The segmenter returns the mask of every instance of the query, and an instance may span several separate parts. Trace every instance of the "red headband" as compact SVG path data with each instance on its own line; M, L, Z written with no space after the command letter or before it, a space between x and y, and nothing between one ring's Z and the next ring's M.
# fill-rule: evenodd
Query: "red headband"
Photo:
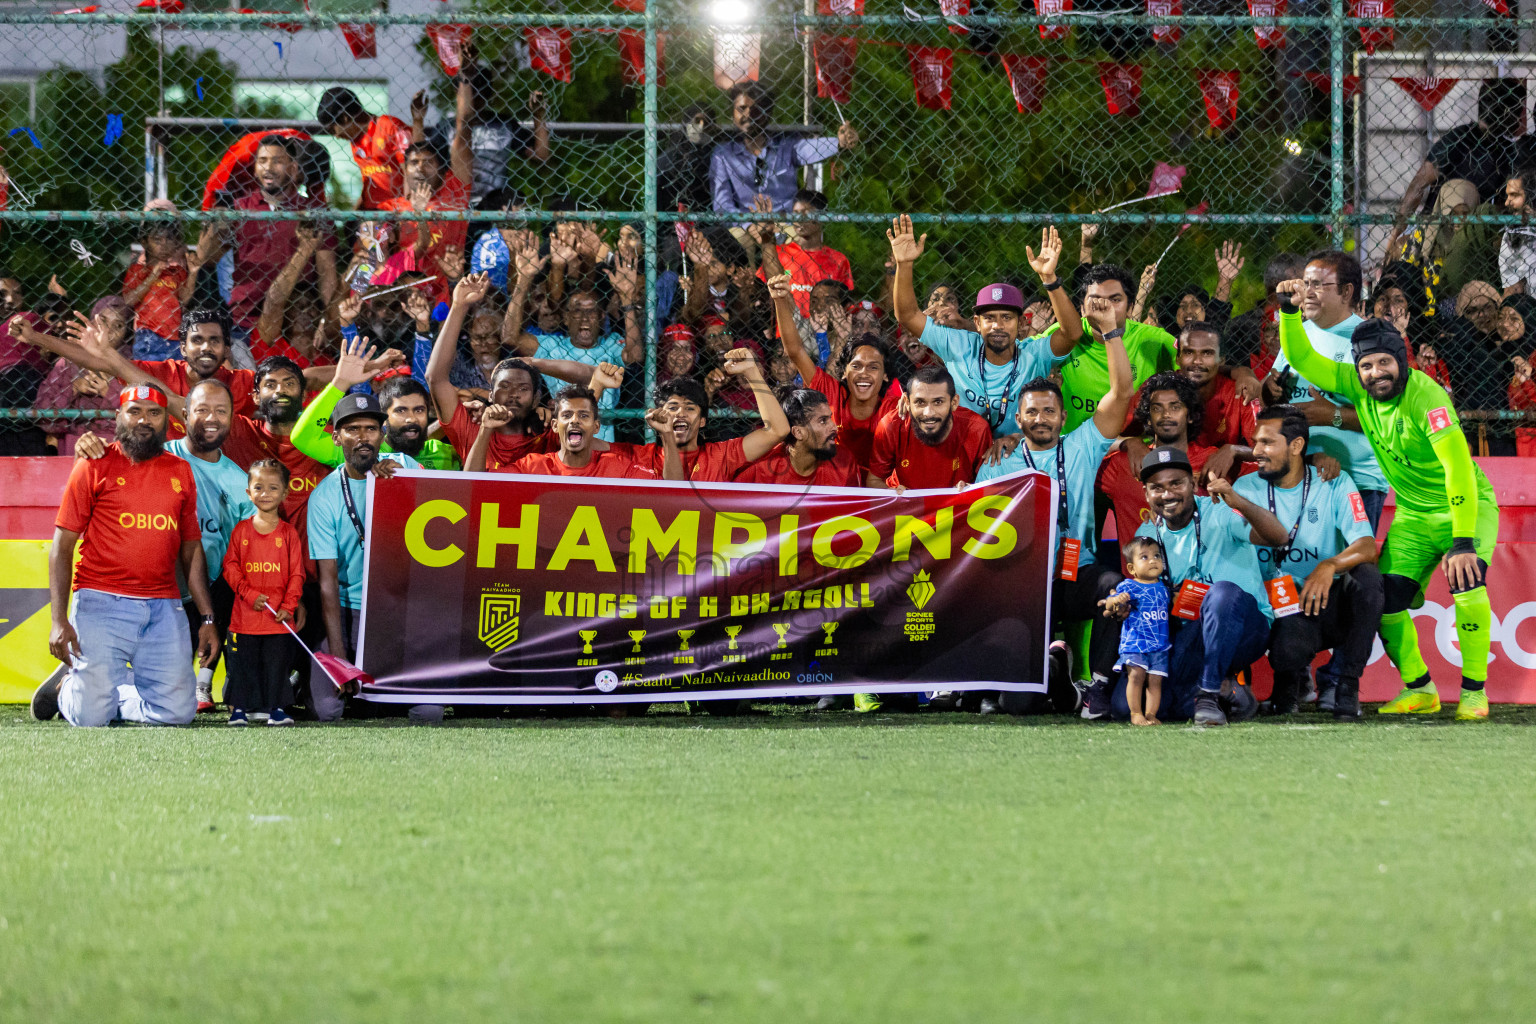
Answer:
M167 399L158 389L145 385L123 387L120 393L119 404L120 408L132 402L150 401L164 408L168 407Z

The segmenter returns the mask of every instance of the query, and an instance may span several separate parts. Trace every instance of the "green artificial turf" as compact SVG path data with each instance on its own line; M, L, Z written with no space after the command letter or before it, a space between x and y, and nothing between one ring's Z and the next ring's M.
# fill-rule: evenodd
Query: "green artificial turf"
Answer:
M642 720L460 721L432 729L387 723L233 731L212 720L189 729L76 730L0 710L0 1021L560 1021L901 1022L1052 1021L1530 1021L1536 1014L1536 710L1497 707L1493 724L1378 720L1342 727L1317 717L1204 731L933 714L856 716L783 709L735 720L683 714L667 705Z

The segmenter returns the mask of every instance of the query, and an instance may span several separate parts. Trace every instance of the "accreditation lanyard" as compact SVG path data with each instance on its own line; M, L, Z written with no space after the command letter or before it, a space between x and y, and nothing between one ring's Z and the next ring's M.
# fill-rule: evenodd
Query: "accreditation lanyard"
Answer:
M1285 545L1275 549L1275 560L1276 572L1282 566L1297 536L1304 515L1305 517L1311 481L1311 469L1306 469L1302 489L1301 503L1296 520L1290 531ZM1272 515L1276 514L1275 487L1271 482L1268 486L1268 508Z
M346 468L344 464L336 470L340 485L345 509L356 531L360 545L364 544L365 540L364 525L358 513L350 487L350 481L346 474Z
M1067 533L1069 518L1069 507L1065 469L1064 439L1059 437L1056 449L1056 477L1059 492L1058 509L1058 533ZM1040 471L1026 442L1020 445L1030 469Z
M1002 394L1003 406L994 421L990 390L987 381L986 369L988 365L985 358L986 347L984 338L982 345L978 352L978 385L980 390L986 417L990 427L994 430L1002 423L1006 415L1010 395L1020 370L1020 359L1021 353L1016 346L1009 376L1004 386Z
M1201 576L1202 549L1201 530L1201 515L1199 506L1197 501L1193 508L1193 522L1195 530L1195 538L1196 550L1194 564L1190 572L1186 573L1186 581L1192 577ZM1171 573L1171 561L1168 554L1163 532L1164 520L1159 516L1155 526L1158 536L1158 542L1164 562L1163 579L1171 586L1173 585Z
M1197 620L1200 616L1200 610L1203 600L1212 585L1196 579L1201 575L1201 564L1203 553L1200 510L1197 502L1193 511L1196 550L1194 565L1178 589L1169 612L1175 617L1190 620ZM1163 521L1160 517L1157 523L1158 542L1164 561L1163 581L1172 587L1171 566L1163 534Z

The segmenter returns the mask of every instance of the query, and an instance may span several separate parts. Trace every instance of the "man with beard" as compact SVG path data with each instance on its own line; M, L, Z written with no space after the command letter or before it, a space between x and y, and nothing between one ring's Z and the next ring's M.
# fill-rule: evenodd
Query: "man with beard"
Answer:
M599 398L590 388L571 384L557 394L552 430L558 439L558 452L529 454L501 471L539 475L650 479L684 480L683 468L670 418L657 408L647 413L646 422L657 434L664 452L662 472L653 469L651 456L636 446L618 443L599 448L595 439L601 425ZM506 410L492 405L482 415L480 433L465 463L469 471L482 470L490 436L505 422Z
M895 412L884 415L876 429L873 456L865 477L866 486L905 489L941 489L972 482L992 443L991 431L984 418L959 405L953 378L943 366L930 366L916 371L908 381L907 395L910 414L904 417Z
M1053 539L1052 599L1053 633L1081 621L1092 622L1088 658L1091 681L1085 696L1084 717L1093 720L1109 714L1109 684L1118 652L1119 626L1097 615L1098 602L1112 593L1122 578L1117 565L1097 563L1096 548L1095 480L1102 460L1118 435L1133 388L1130 366L1121 337L1111 335L1106 343L1111 385L1090 420L1064 436L1062 430L1067 418L1061 388L1048 379L1038 378L1025 384L1016 416L1023 442L997 464L982 466L977 480L986 481L1028 469L1053 475L1058 489L1056 535ZM1053 692L1047 695L1053 706L1069 711L1076 705L1076 693L1065 688L1072 678L1065 664L1052 671ZM1089 300L1086 319L1101 330L1113 324L1113 311L1104 299ZM1000 706L1017 714L1040 709L1036 695L1002 694ZM1066 658L1066 643L1052 644L1052 661Z
M166 396L155 387L137 384L121 390L114 443L100 460L76 459L60 506L49 563L52 626L49 643L51 653L68 667L65 673L42 684L32 698L32 716L43 721L61 713L74 726L104 726L116 719L153 724L188 724L197 709L191 647L181 612L177 568L182 570L201 616L197 646L200 663L209 664L219 644L197 519L196 486L191 466L164 452L167 417ZM75 549L82 539L81 559L74 564Z
M1066 359L1082 336L1082 320L1055 273L1062 246L1056 228L1042 229L1039 255L1026 246L1027 258L1046 289L1061 328L1052 335L1019 341L1024 303L1020 290L1002 281L982 288L973 307L974 332L942 327L920 309L913 286L913 264L924 252L927 234L915 239L910 216L895 217L887 234L896 271L893 293L895 315L899 324L915 336L942 361L958 383L962 405L984 417L997 437L1007 432L1016 415L1016 406L1024 382L1048 375Z
M801 334L796 324L788 275L777 275L767 283L775 302L775 311L784 350L808 388L822 394L830 404L833 418L839 430L841 444L850 454L862 473L872 462L875 430L882 418L897 409L902 391L891 377L892 352L884 340L876 336L864 336L853 340L844 350L841 373L836 376L820 368L805 348Z
M1252 444L1255 428L1254 405L1243 399L1232 376L1223 372L1222 335L1218 328L1204 321L1190 321L1181 329L1178 340L1177 368L1198 390L1203 411L1201 432L1195 440L1200 445L1218 448L1229 445L1247 447Z
M1309 452L1332 456L1353 479L1366 505L1368 519L1373 531L1377 528L1387 492L1387 481L1363 431L1358 414L1345 395L1327 392L1293 370L1286 353L1280 352L1263 390L1266 403L1282 402L1300 407L1307 417L1310 430ZM1352 365L1350 339L1353 331L1363 320L1353 312L1361 293L1362 275L1358 259L1342 251L1324 251L1309 254L1302 273L1303 291L1296 296L1305 319L1305 329L1311 348L1349 369Z
M1228 445L1220 449L1190 442L1191 436L1199 436L1203 426L1204 408L1195 385L1182 373L1162 372L1148 378L1141 389L1140 399L1132 415L1134 422L1146 424L1153 446L1171 447L1184 452L1203 494L1203 482L1212 475L1226 476L1236 462L1235 452ZM1144 458L1145 445L1127 442L1105 459L1099 471L1097 489L1113 507L1117 537L1127 539L1152 518L1143 487L1133 467L1134 460Z
M754 394L764 425L743 436L715 442L703 442L699 439L708 422L708 398L705 388L691 377L677 377L657 385L654 394L655 412L659 412L678 449L684 479L709 482L728 482L746 465L766 456L790 431L782 409L751 350L737 347L725 354L721 369L744 383ZM591 372L590 385L595 392L621 387L625 371L622 367L604 363ZM670 450L660 443L630 447L638 457L650 454L654 473L661 478Z
M1157 539L1164 553L1165 580L1175 592L1171 603L1169 671L1156 717L1162 720L1193 718L1197 725L1226 725L1229 718L1220 701L1225 697L1236 714L1243 718L1253 706L1251 693L1233 678L1265 653L1273 617L1254 544L1276 546L1286 543L1288 534L1275 515L1237 494L1223 477L1209 482L1210 497L1196 497L1194 472L1183 450L1161 446L1149 453L1141 468L1148 502L1157 518L1141 526L1136 535ZM1128 610L1129 594L1105 599L1105 614L1122 620ZM1129 718L1124 680L1114 687L1112 702L1115 718Z
M389 377L375 387L375 393L386 416L382 451L400 452L410 456L425 468L439 470L458 470L462 464L450 443L428 437L430 408L428 390L411 376L397 375ZM303 410L291 436L294 447L316 461L328 466L340 465L344 458L335 438L326 429L331 413L347 392L370 378L368 363L373 351L366 338L360 336L345 343L336 365L336 377Z
M1272 406L1258 414L1254 450L1259 472L1236 481L1234 491L1256 504L1265 504L1290 531L1287 545L1258 552L1275 617L1269 644L1275 686L1268 708L1274 714L1294 713L1308 665L1319 651L1332 650L1337 680L1333 718L1349 722L1359 718L1359 679L1371 655L1383 604L1383 583L1376 565L1377 547L1365 514L1365 506L1347 473L1325 481L1307 463L1308 427L1304 413L1292 406Z
M1361 323L1352 334L1353 369L1314 349L1295 302L1311 293L1305 280L1282 283L1281 342L1286 356L1301 374L1354 403L1363 429L1396 496L1396 511L1379 559L1385 595L1380 628L1384 649L1405 680L1401 695L1378 710L1385 714L1433 714L1441 703L1421 653L1409 610L1422 604L1424 588L1437 565L1443 567L1453 600L1462 660L1462 685L1456 720L1477 721L1489 718L1485 687L1490 653L1492 610L1484 578L1498 534L1498 502L1489 481L1472 459L1455 409L1444 389L1418 370L1410 370L1405 340L1389 322L1375 318Z
M449 149L451 167L445 175L435 146L423 139L423 133L415 132L415 140L403 152L403 192L379 203L379 210L399 212L468 211L474 162L472 144L473 93L467 76L461 76L456 92L454 129ZM440 262L449 248L464 250L467 237L468 221L423 220L422 222L399 221L397 251L414 253L414 268L429 275L442 273ZM413 116L418 110L423 117L425 110L413 103Z
M825 394L809 389L796 389L780 402L790 429L788 439L774 448L766 457L745 467L734 479L739 483L787 486L864 487L864 473L848 450L837 443L839 428Z
M307 550L317 564L327 651L349 662L355 658L363 597L365 523L367 518L368 476L381 459L393 461L406 468L421 468L413 458L398 452L380 453L382 429L386 416L372 395L352 394L340 401L332 412L332 426L343 453L344 464L326 475L309 500ZM343 701L326 673L315 672L311 673L310 707L320 721L335 721L343 714Z

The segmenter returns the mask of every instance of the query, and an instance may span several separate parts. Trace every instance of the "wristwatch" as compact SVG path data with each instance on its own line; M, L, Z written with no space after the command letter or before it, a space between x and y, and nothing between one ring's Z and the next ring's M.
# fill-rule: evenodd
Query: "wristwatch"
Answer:
M1332 424L1335 429L1342 429L1344 425L1344 421L1341 407L1336 406L1334 411Z
M202 625L212 626L216 625L215 617L211 615L205 615L202 619Z

